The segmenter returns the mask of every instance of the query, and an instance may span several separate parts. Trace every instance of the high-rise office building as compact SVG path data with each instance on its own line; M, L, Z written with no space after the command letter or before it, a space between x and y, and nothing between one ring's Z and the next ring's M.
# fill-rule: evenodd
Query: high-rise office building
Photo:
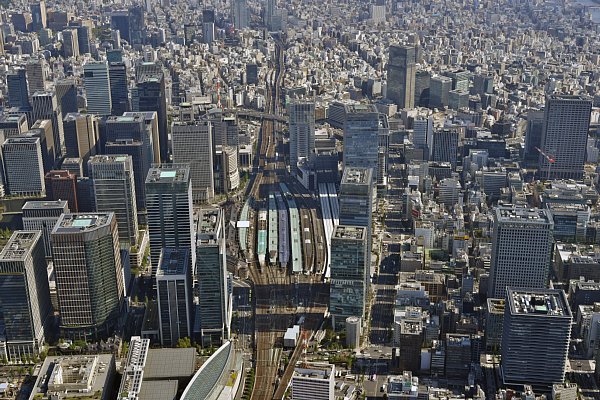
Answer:
M81 158L84 164L83 167L84 171L87 171L87 163L90 157L98 153L99 128L98 123L98 118L90 114L68 113L63 119L64 139L66 153L66 157Z
M449 102L449 93L452 88L452 79L448 77L444 76L434 76L430 78L429 108L443 108L447 106Z
M66 170L51 170L45 176L45 182L47 199L54 201L61 200L67 200L69 208L71 212L79 212L79 207L77 193L77 179L76 175Z
M63 160L60 166L61 169L71 172L73 174L78 178L85 176L83 172L83 160L78 157L67 157L63 159Z
M528 166L537 168L540 154L538 149L541 149L542 145L543 128L544 114L544 110L532 110L527 111L527 126L525 140L524 158Z
M51 239L58 297L61 314L61 329L66 336L75 338L88 339L104 338L110 336L118 321L125 293L124 284L124 273L120 253L117 225L114 213L96 213L92 214L63 214L55 226L51 234Z
M592 99L583 96L551 95L546 98L542 134L541 150L553 160L549 168L549 162L543 154L539 154L539 174L545 177L549 174L551 179L580 179L583 175L587 142L591 115Z
M63 45L62 49L63 51L63 55L65 58L74 57L79 57L80 53L79 46L78 32L76 28L69 28L71 29L66 29L62 31L63 41Z
M340 185L339 200L339 216L340 224L366 227L370 232L373 212L373 169L367 168L349 167L351 168L345 168Z
M35 33L39 31L46 28L47 24L47 14L45 0L41 0L29 5L32 19L31 28Z
M453 169L455 169L458 161L459 131L457 128L443 128L441 129L436 129L433 133L433 141L432 160L436 162L448 162L451 164Z
M180 338L186 337L191 338L192 334L192 300L193 296L190 269L190 254L189 249L169 248L163 248L161 252L156 275L157 298L159 321L159 329L161 344L165 346L175 346Z
M153 163L160 164L160 140L158 122L158 116L157 112L153 111L147 111L145 112L127 112L122 115L125 117L134 117L140 115L144 118L147 134L151 139L153 151Z
M378 111L374 105L351 104L345 105L346 119L344 127L343 159L344 167L356 167L373 168L374 171L378 171L379 153L380 120Z
M55 86L55 90L57 102L60 106L63 116L65 116L69 113L78 113L77 98L77 87L74 79L62 79L57 82Z
M153 275L155 276L162 248L166 247L181 248L189 248L191 265L195 265L196 260L195 231L194 227L192 193L189 166L185 165L163 165L150 168L146 181L146 202L150 251Z
M113 11L110 16L110 21L111 29L118 30L121 38L131 44L130 27L130 18L128 10L119 10L117 11Z
M552 233L554 225L550 211L543 209L530 209L525 207L511 206L499 206L494 211L494 219L491 262L488 297L503 298L506 294L506 287L518 287L536 289L545 287L548 277L551 260L551 251L553 239Z
M430 89L430 85L431 75L429 71L420 70L416 72L415 77L415 92L414 105L421 107L428 107L429 103Z
M397 105L401 109L410 109L414 107L416 72L416 48L412 46L391 45L389 49L388 71L387 84L387 97Z
M571 332L571 326L573 317L564 291L551 289L529 289L509 288L506 292L506 301L503 325L501 357L501 365L504 384L508 386L522 388L523 385L532 385L535 389L547 391L554 384L564 383Z
M230 146L215 146L214 161L214 165L215 191L218 193L227 193L238 188L240 183L240 178L238 166L238 152L237 148Z
M211 201L214 196L214 171L212 133L212 124L207 121L197 121L183 122L177 121L172 124L171 134L172 143L173 162L179 164L189 164L190 168L190 175L192 183L193 197L194 202L206 202Z
M160 157L162 163L168 161L169 144L167 128L168 123L167 118L166 95L165 77L159 65L151 63L144 63L136 67L136 79L137 85L132 92L132 110L136 112L156 112L158 119Z
M111 98L109 72L107 62L103 61L96 62L89 62L84 65L84 84L86 92L87 104L87 109L88 113L100 116L107 116L111 115L112 103Z
M97 212L114 212L116 217L121 248L128 250L133 246L137 245L138 233L138 225L133 168L131 156L125 155L97 155L90 158L88 165L89 176L93 181L93 186L96 208Z
M2 145L2 150L6 183L8 191L12 195L45 195L44 169L44 163L42 152L41 141L39 137L26 135L8 138Z
M314 151L315 143L315 106L314 102L302 101L293 101L288 105L289 121L289 131L290 139L289 143L290 149L290 168L295 171L299 160L302 159L310 160Z
M215 10L203 10L203 20L202 25L203 39L203 43L210 44L215 40Z
M90 25L81 25L76 27L78 43L78 47L80 54L86 54L91 53L91 43L92 31Z
M44 170L47 171L54 167L56 160L54 149L54 136L52 124L51 120L42 119L38 119L29 131L23 135L41 137L42 155L44 163Z
M14 136L18 136L29 130L29 127L26 116L23 112L19 114L6 114L0 115L0 132L1 138L6 139Z
M235 29L244 29L248 27L249 21L249 11L248 7L247 0L232 0L233 4L232 5L232 18L234 25Z
M26 70L22 68L17 68L6 75L6 79L8 92L8 104L10 107L25 108L30 108L28 86L26 72Z
M413 145L418 149L422 149L423 153L424 159L428 160L430 158L430 154L433 150L433 116L427 117L419 117L414 120L413 125Z
M141 4L137 4L130 7L128 11L129 15L130 43L134 48L139 49L144 43L146 31L145 24L145 9Z
M197 283L197 292L199 300L200 326L200 339L203 346L220 345L222 341L229 338L231 318L231 300L227 282L228 278L226 256L226 248L224 218L223 210L215 208L207 208L200 211L197 233L196 248L196 260L194 278Z
M41 57L33 57L29 59L25 66L28 85L29 85L29 93L44 92L45 90L45 84L47 76L48 67L45 58Z
M52 146L55 160L59 159L62 155L62 150L64 143L64 131L62 113L57 101L55 94L51 92L37 92L32 96L31 101L33 109L33 119L37 121L41 119L46 120L50 120L52 125L52 140L47 139L46 145L50 148Z
M370 271L368 259L369 255L367 243L368 239L368 230L364 227L339 224L334 230L331 241L331 267L330 304L329 309L332 316L332 324L335 330L344 329L346 318L353 316L364 318L365 314L365 304L367 296Z
M20 362L26 359L32 359L40 353L43 347L45 336L45 332L52 310L46 264L42 240L40 231L15 231L0 253L0 303L2 307L0 318L3 328L3 344L7 362Z
M291 400L335 400L335 365L324 363L299 363L295 368L292 377L290 386L291 388Z
M126 65L122 62L111 62L109 65L110 89L111 93L112 109L112 115L121 115L125 112L130 111L129 102L128 81Z
M65 200L57 200L55 201L29 201L22 207L23 217L23 226L25 230L40 230L42 233L42 238L46 257L51 258L52 254L51 250L50 235L52 230L62 214L70 212L67 201Z

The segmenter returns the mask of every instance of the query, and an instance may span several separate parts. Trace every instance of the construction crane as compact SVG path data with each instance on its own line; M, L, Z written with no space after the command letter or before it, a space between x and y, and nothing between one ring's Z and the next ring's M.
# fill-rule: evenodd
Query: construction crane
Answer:
M539 148L537 147L534 148L546 159L548 163L547 180L550 180L550 176L551 168L552 164L555 163L555 159L554 157L547 154Z

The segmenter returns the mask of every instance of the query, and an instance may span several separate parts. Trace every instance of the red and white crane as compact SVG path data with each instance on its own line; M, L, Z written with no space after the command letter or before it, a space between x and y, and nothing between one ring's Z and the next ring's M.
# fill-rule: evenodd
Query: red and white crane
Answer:
M551 179L550 178L551 167L554 162L555 164L555 158L552 156L547 154L539 148L537 147L534 148L546 159L548 163L547 180Z

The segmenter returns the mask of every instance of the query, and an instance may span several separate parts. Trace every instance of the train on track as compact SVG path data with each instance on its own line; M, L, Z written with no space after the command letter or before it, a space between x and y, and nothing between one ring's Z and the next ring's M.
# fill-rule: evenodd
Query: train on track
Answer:
M267 240L267 210L263 208L259 209L258 218L257 241L257 252L259 265L263 268L266 266Z

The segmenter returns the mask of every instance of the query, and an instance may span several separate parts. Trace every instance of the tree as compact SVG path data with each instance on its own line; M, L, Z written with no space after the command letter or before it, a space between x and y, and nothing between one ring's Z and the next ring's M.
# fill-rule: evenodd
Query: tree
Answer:
M176 346L178 348L190 348L192 347L190 338L189 337L186 337L178 339Z

